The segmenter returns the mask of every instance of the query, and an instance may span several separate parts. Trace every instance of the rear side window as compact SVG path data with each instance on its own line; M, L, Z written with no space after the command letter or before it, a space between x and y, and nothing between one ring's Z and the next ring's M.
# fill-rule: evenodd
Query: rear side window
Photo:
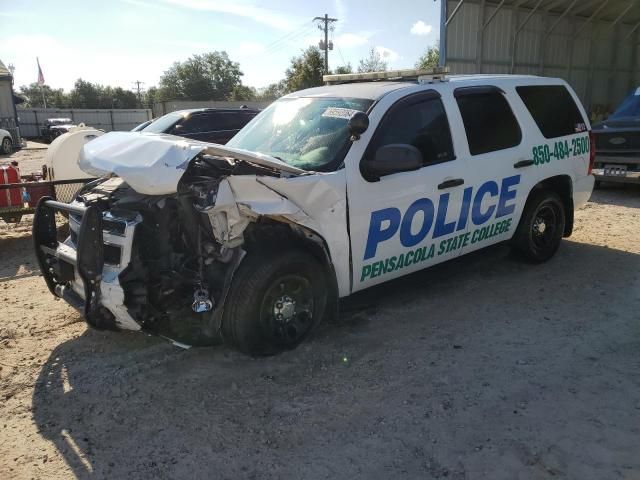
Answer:
M421 152L425 166L448 161L454 159L453 149L450 130L445 111L440 99L434 98L413 103L396 109L384 120L384 124L380 127L378 136L375 142L375 149L391 144L409 144L414 146Z
M586 124L576 104L568 90L563 85L549 85L545 86L524 86L516 87L516 91L529 111L544 137L550 139L586 131Z
M206 117L202 114L193 114L183 120L181 124L183 128L180 133L185 134L199 133L209 131L205 124L206 120L205 119Z
M255 115L255 114L244 112L231 112L227 113L222 113L218 114L217 120L220 130L238 130L244 127Z
M521 131L518 123L504 95L497 89L480 88L475 91L472 86L467 92L462 89L456 89L456 99L462 116L471 155L477 155L510 148L519 145L521 141Z

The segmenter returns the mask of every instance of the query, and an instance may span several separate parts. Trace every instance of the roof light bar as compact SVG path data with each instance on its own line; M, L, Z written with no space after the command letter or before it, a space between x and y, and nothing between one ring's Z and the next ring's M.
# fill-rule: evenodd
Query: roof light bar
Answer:
M334 84L356 82L368 82L382 80L394 80L443 81L445 76L449 71L449 67L435 67L431 69L410 69L348 74L323 75L323 81L329 84Z

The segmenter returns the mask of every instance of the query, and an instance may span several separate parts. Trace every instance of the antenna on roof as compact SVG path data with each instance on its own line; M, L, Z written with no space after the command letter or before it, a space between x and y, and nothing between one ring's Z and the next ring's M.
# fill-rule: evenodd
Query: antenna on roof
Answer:
M349 83L370 82L382 80L416 81L419 83L424 83L438 81L446 81L445 75L449 72L449 67L435 67L430 69L410 69L360 73L344 74L324 75L322 80L329 85L334 84Z

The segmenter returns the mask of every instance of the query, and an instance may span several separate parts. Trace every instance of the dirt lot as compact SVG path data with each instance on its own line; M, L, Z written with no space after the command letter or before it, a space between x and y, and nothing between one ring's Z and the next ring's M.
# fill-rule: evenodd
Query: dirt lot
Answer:
M342 322L323 326L310 342L293 352L267 359L251 359L223 347L182 350L160 339L139 334L90 331L72 309L52 298L36 271L27 222L10 228L0 222L0 478L339 478L640 479L640 190L631 188L597 190L588 206L577 213L575 232L551 262L535 267L512 258L506 246L497 246L363 293L342 305Z

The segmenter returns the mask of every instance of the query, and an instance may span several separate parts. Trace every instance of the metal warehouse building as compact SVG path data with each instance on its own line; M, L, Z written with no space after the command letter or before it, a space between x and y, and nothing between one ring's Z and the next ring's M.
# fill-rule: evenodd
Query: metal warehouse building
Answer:
M564 78L571 84L589 111L612 110L634 88L640 85L638 50L640 19L640 2L630 0L442 0L441 28L440 35L441 64L446 64L453 73L510 73L539 75Z

